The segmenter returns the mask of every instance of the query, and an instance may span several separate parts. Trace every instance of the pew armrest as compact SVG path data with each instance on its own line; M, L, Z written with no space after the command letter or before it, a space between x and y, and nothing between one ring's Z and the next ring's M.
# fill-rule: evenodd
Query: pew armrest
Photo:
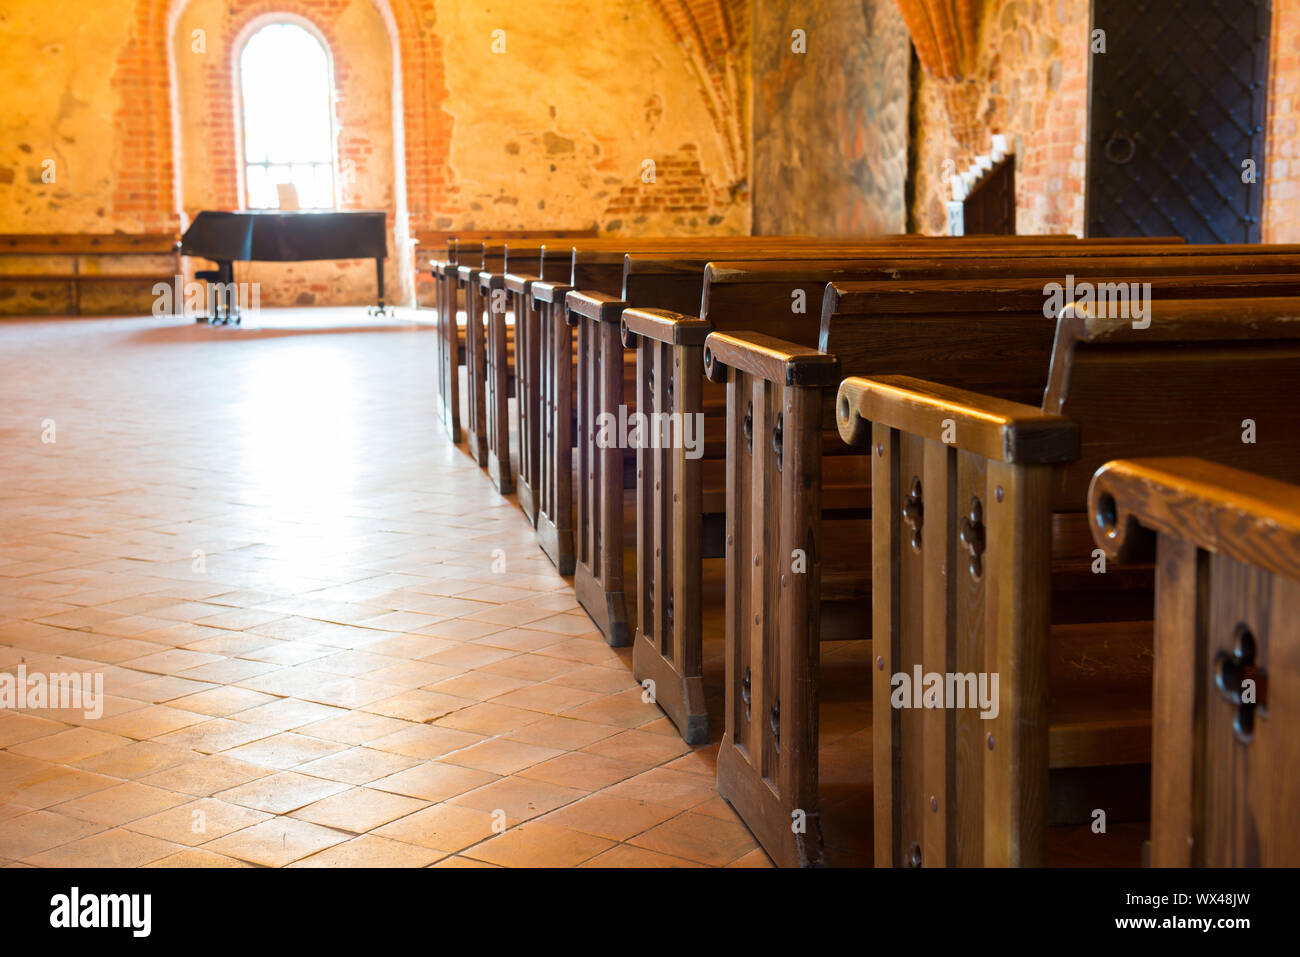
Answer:
M531 286L531 292L536 302L553 303L562 303L567 293L573 289L572 285L542 280L535 280Z
M536 275L528 274L507 273L504 278L506 289L513 293L527 294L533 282L537 281L538 277Z
M639 308L625 309L622 318L622 334L625 347L634 347L639 336L665 344L698 346L703 345L713 325L706 320L667 310Z
M598 322L609 322L617 320L627 307L627 303L615 297L600 293L571 290L566 295L566 319L570 325L576 325L577 317L588 318Z
M1067 462L1079 457L1079 437L1077 425L1063 416L1047 413L1035 407L911 377L891 375L866 378L850 376L840 386L835 412L841 437L851 446L869 443L871 422L904 432L939 439L952 446L1002 463L1029 465Z
M1091 479L1088 503L1094 540L1110 556L1121 560L1146 550L1150 532L1177 537L1201 548L1295 580L1300 580L1300 486L1193 457L1124 459L1107 463Z
M833 386L840 376L840 363L836 356L759 333L747 332L724 333L714 332L706 340L704 359L706 373L713 382L725 382L729 368L774 382L792 386Z

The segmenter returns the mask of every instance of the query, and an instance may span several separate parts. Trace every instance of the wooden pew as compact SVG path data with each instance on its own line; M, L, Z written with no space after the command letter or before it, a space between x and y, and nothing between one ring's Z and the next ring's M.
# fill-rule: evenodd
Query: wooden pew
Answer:
M540 245L546 240L571 240L596 235L595 229L552 230L423 231L416 234L416 261L424 259L433 291L437 331L436 339L438 392L440 400L440 416L453 442L461 442L460 391L459 367L463 362L464 343L456 316L464 308L466 291L460 280L459 265L483 262L484 242L534 241ZM425 275L417 266L416 276Z
M575 334L567 306L567 295L576 289L592 296L595 304L617 299L621 292L624 257L630 252L656 252L715 251L740 257L757 249L778 250L796 241L781 237L691 237L614 240L592 240L567 246L567 252L559 255L548 245L541 255L540 276L529 285L537 318L538 365L539 473L533 499L536 504L536 525L542 549L563 574L575 574L573 458L574 423L579 377L575 377ZM851 247L853 241L815 240L821 255Z
M735 663L735 656L747 649L735 633L737 620L749 621L756 612L766 621L778 622L782 661L797 659L799 670L807 671L807 655L816 661L816 639L824 629L817 618L823 596L860 602L868 593L864 574L858 573L856 585L852 568L834 567L827 574L830 596L824 596L820 572L791 576L778 588L768 567L753 571L753 582L733 571L755 557L750 546L750 535L791 536L793 540L806 541L810 526L820 529L822 484L819 468L821 433L805 423L794 432L801 453L815 442L819 453L811 458L815 465L807 465L807 455L799 461L813 472L808 478L792 478L788 471L780 486L768 487L760 474L742 488L746 510L753 507L752 528L743 524L747 514L737 515L732 489L737 483L738 466L731 461L738 440L735 436L781 434L780 454L790 457L792 407L800 406L803 419L829 414L828 391L815 380L816 376L838 381L838 373L824 368L838 361L835 356L806 346L795 346L763 336L715 333L708 341L711 354L716 357L715 345L745 364L732 376L741 375L743 394L760 385L769 392L755 396L747 429L742 415L735 410L733 382L728 421L728 535L734 544L729 554L728 607L729 667L727 717L730 726L736 717L734 702L752 693L736 687L735 675L744 675L746 668ZM891 368L908 370L908 363L923 361L936 342L945 343L945 353L954 355L941 370L959 382L989 391L999 387L1009 390L1009 398L1028 399L1041 385L1053 329L1041 316L1041 286L1036 297L1031 285L1024 306L1029 311L1022 322L1025 334L1039 337L1027 354L1037 353L1043 361L1039 379L1016 383L1016 363L1006 370L998 366L1009 361L1003 353L983 358L970 369L961 360L979 345L979 337L959 329L941 333L910 316L906 322L890 323L888 315L881 314L880 296L899 296L897 284L875 283L873 292L849 290L833 290L836 301L827 303L823 325L837 337L867 332L879 339L875 357L858 349L847 371L859 371L852 366L866 358L883 364L878 368L890 368L890 354L898 352L899 344L883 336L888 332L910 345L903 354L903 364ZM774 793L788 812L795 808L815 808L815 746L796 750L791 767L810 765L784 775ZM819 843L814 836L799 844L770 822L766 835L756 826L766 846L779 848L778 856L785 860L817 860ZM781 712L798 729L798 740L815 742L815 704L808 719L808 701L815 702L815 673L811 693L806 682L796 679L795 686L802 689L804 712L791 706L798 703L787 693ZM766 468L764 475L779 475L777 454L770 441L759 442L760 455L746 448L743 455ZM745 780L744 768L727 766L732 756L725 752L719 784L727 790L736 790L725 778ZM733 363L720 361L710 374L716 381L727 373L724 367ZM1225 257L1198 257L1199 268L1208 268ZM915 298L904 312L935 305ZM770 586L774 607L764 609L763 597ZM969 309L976 305L967 292L959 298ZM747 820L759 816L753 807L743 810ZM861 535L847 543L861 550ZM1285 256L1272 261L1295 268ZM765 681L771 676L756 667L758 677ZM1230 256L1225 268L1239 267ZM755 650L758 661L764 662L761 647ZM936 316L926 320L931 326L943 318ZM787 397L783 408L775 404L779 397ZM1169 260L1168 265L1181 267L1182 260ZM968 326L970 316L955 316ZM811 549L806 549L810 566L814 561ZM985 324L1000 315L995 313L985 317ZM851 484L839 490L841 495L851 490ZM802 523L792 532L789 526L793 522ZM1135 261L1121 261L1132 270ZM736 536L737 521L744 537ZM820 532L815 537L818 544L823 545ZM784 417L784 428L774 428ZM1035 301L1040 309L1034 319ZM747 795L741 794L739 799L743 805ZM1290 282L1289 274L1278 281ZM871 332L872 322L879 328Z
M945 382L897 375L849 378L839 387L840 434L871 456L873 501L874 771L877 864L1020 866L1046 863L1050 769L1143 764L1149 752L1148 624L1138 621L1062 622L1054 611L1054 590L1062 576L1078 587L1084 554L1059 554L1063 531L1085 519L1087 485L1095 469L1115 453L1197 454L1270 474L1295 474L1300 465L1300 415L1274 400L1300 388L1300 299L1162 301L1148 329L1067 309L1057 326L1043 402L1033 406ZM949 709L914 712L891 708L891 676L919 661L925 672L999 674L999 706L992 720ZM1012 343L1000 338L963 344L960 360L986 378ZM1093 576L1096 618L1108 614L1104 596L1116 583L1109 572ZM1242 420L1254 416L1264 441L1242 443ZM719 783L739 766L724 740ZM1017 374L1011 367L998 371L998 382Z
M156 282L172 286L181 272L177 235L170 233L126 234L0 234L0 284L25 287L53 285L66 287L72 315L81 315L83 288L110 286L151 290ZM144 266L134 266L142 260Z
M549 239L530 239L505 242L485 241L473 261L457 260L457 282L466 302L465 359L467 386L466 446L469 453L481 467L486 468L502 495L514 490L509 461L508 403L514 344L514 316L510 313L504 284L508 253L512 248L517 261L538 257Z
M518 505L536 527L542 486L542 456L544 427L553 435L557 422L544 423L543 409L550 404L543 398L541 357L544 351L552 355L556 327L553 313L560 311L574 275L575 258L580 261L584 283L593 288L609 289L621 281L622 253L630 247L695 246L717 241L698 238L672 239L584 240L576 257L573 243L545 242L535 263L529 249L507 242L502 286L508 295L509 309L515 318L515 354L514 367L519 445L519 462L516 489ZM499 422L506 420L499 380L506 372L501 368L487 376L488 395L495 396L495 408L487 413ZM489 469L493 457L492 438L498 429L489 429ZM597 277L592 277L589 267L611 267ZM555 554L564 551L556 534ZM548 381L555 381L556 369L548 371ZM569 567L563 558L558 561L562 570ZM545 281L534 294L533 284L540 282ZM554 524L553 513L544 529ZM542 346L544 326L546 349ZM547 488L556 487L553 478ZM548 530L546 540L553 538Z
M417 230L412 237L412 242L417 288L417 305L420 301L421 285L430 290L435 298L435 309L437 306L438 284L439 277L430 266L432 260L442 260L452 242L472 242L544 239L583 239L597 236L598 232L595 228L561 230Z
M467 297L470 334L466 337L466 364L470 380L470 424L467 441L503 495L513 490L508 458L508 398L512 376L517 398L520 444L519 502L526 515L536 524L536 467L540 442L539 387L533 369L539 368L540 315L530 289L544 271L553 276L557 261L573 275L573 247L550 239L505 241L498 250L492 243L484 243L482 267L477 274L478 298ZM706 241L690 238L685 240L646 240L647 245L667 244L696 246ZM515 349L521 342L525 357L521 375L516 375ZM595 244L625 251L627 240L610 240ZM462 288L474 273L463 265L457 270ZM490 306L493 301L505 304L504 311L493 312ZM545 270L546 252L550 250L551 271ZM476 418L485 423L482 431L475 427ZM621 252L614 255L621 270ZM547 303L555 298L551 289Z
M555 304L563 291L566 319L577 329L576 386L568 406L558 395L545 397L546 432L565 431L553 446L544 446L541 458L557 510L564 521L557 527L543 507L539 521L548 551L563 570L573 567L578 598L612 646L626 645L630 639L623 567L622 489L633 486L633 457L630 450L598 448L598 415L617 415L621 406L636 411L632 353L624 354L617 325L625 308L642 305L671 310L698 309L702 294L703 271L710 259L730 254L758 259L912 253L971 249L993 257L1008 249L1046 249L1061 244L1073 248L1086 243L1061 237L897 237L839 240L762 237L700 241L648 241L637 250L609 243L588 248L576 245L568 288L541 283L533 286L538 298ZM578 479L576 499L578 540L572 536L574 491L568 478L575 463ZM574 354L575 343L560 340L552 353L557 363ZM621 295L612 289L622 262ZM576 439L576 464L566 449ZM551 369L551 381L560 382L559 369ZM625 362L622 380L613 370ZM574 550L571 560L565 548L572 540ZM572 426L560 420L572 415Z
M1300 866L1300 834L1293 822L1300 799L1300 745L1294 729L1300 721L1300 569L1300 487L1198 458L1145 458L1109 462L1093 478L1088 497L1094 540L1114 562L1157 556L1155 620L1150 864L1159 867Z
M628 310L623 313L624 342L639 352L639 363L646 371L636 399L637 407L658 412L674 409L685 415L705 414L705 456L693 461L674 449L641 450L638 457L636 596L634 676L655 682L657 700L691 744L707 740L707 710L702 688L702 558L721 556L726 477L718 459L722 404L716 386L691 387L704 376L703 341L709 331L748 329L814 349L820 340L819 286L853 277L893 277L877 289L880 297L864 308L883 309L888 298L900 295L917 300L909 309L919 308L920 290L927 290L926 308L950 311L976 306L975 299L964 303L962 292L974 278L1002 271L1061 278L1077 264L1078 256L991 260L975 254L961 258L874 261L713 263L708 267L702 317L673 316L662 310ZM1200 272L1263 268L1244 257L1196 256L1171 258L1098 256L1081 278L1170 271L1191 274L1162 288L1184 288L1197 294L1246 295L1261 287L1280 295L1300 292L1290 275L1197 278ZM1000 309L1016 308L1041 315L1044 279L1016 284L1006 280L979 286L985 296L997 293ZM609 555L621 556L622 509L613 505L617 489L610 490L594 510ZM900 283L912 275L958 277L947 290L931 280L915 287ZM852 471L834 478L834 496L852 497L855 482ZM790 313L794 289L808 293L810 316ZM1282 256L1275 268L1295 268L1300 258ZM676 396L669 395L667 370L674 373ZM629 268L652 257L628 256ZM838 456L831 459L836 468L849 468ZM623 569L614 569L605 580L617 580Z

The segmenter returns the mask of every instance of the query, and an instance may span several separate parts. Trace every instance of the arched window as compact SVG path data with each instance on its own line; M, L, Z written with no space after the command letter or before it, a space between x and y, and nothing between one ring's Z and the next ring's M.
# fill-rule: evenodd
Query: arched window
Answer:
M279 185L293 185L300 208L331 208L335 206L334 173L335 150L332 111L332 84L329 57L323 44L308 30L294 23L276 22L258 29L246 42L240 54L240 85L242 101L246 209L273 209L281 207Z

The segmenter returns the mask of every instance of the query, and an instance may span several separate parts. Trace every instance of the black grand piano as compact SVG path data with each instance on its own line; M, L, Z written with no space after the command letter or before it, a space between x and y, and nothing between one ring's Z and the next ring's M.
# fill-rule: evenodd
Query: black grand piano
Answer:
M387 249L386 216L383 211L283 210L250 210L237 212L201 211L184 233L181 242L181 254L213 260L219 268L196 273L198 278L221 284L227 290L233 288L233 262L238 261L298 261L372 258L376 260L377 304L368 310L372 315L386 312L384 288L384 261ZM237 306L232 314L229 296L218 295L213 314L199 319L215 323L239 322Z

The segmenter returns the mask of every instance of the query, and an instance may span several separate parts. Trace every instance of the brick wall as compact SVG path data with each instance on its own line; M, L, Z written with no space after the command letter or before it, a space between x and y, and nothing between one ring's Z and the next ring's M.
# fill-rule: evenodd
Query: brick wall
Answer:
M1266 156L1257 174L1264 191L1262 221L1264 242L1300 243L1300 0L1272 0L1271 52L1268 119L1266 130Z
M749 4L746 0L508 0L490 4L435 0L62 0L0 5L0 86L13 92L0 116L0 232L89 232L175 230L197 209L238 205L240 177L232 58L240 29L262 14L288 10L308 20L329 43L339 85L340 157L359 185L343 201L391 212L396 288L411 291L409 260L399 238L419 229L590 227L626 234L750 231ZM284 294L328 303L349 287L367 298L374 279L361 264L349 278L328 269L294 267ZM394 68L386 116L355 115L357 78ZM365 11L386 37L386 49L358 56L355 30ZM205 7L206 54L195 60L187 15ZM496 27L510 28L509 56L492 57L489 33ZM643 159L657 163L655 184L641 182Z
M939 235L948 229L944 201L952 196L946 173L967 168L976 156L989 152L991 134L1004 133L1017 158L1017 233L1082 233L1084 226L1084 191L1086 162L1089 4L1086 0L988 0L979 23L977 44L968 44L969 66L964 74L945 79L923 68L917 90L914 145L916 188L912 214L916 231ZM946 62L961 62L954 48L949 49Z
M176 153L170 116L168 28L187 4L177 0L136 0L130 40L119 52L112 74L112 84L120 99L121 167L112 200L113 218L120 228L143 229L176 224ZM455 39L439 34L440 5L430 0L372 0L394 37L400 60L404 150L401 163L412 230L456 227L469 216L450 157L455 122L443 106L449 95L443 48ZM667 26L699 84L698 96L714 122L726 156L728 187L747 180L748 165L746 40L748 35L745 0L651 0L651 5ZM230 206L238 194L230 70L214 70L208 81L213 110L208 128L212 144L229 148L230 161L214 165L214 195ZM314 22L328 38L344 0L233 0L222 32L227 38L244 23L271 11L295 12ZM341 156L364 161L364 142L345 143ZM700 193L712 205L717 186L699 184ZM348 64L344 63L336 78L344 89ZM480 228L495 225L476 215L473 223Z

